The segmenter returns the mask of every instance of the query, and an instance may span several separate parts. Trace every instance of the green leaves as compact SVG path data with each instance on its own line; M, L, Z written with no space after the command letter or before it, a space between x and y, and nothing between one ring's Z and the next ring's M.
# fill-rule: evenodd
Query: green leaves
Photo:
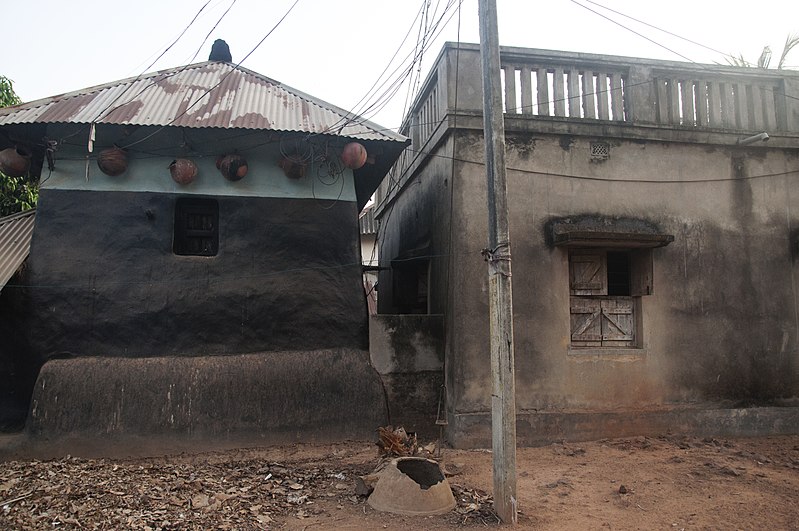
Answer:
M13 90L13 85L11 80L4 76L0 75L0 108L20 104L22 101Z
M35 207L38 199L38 182L29 175L18 177L12 177L0 172L0 217L9 215ZM23 102L14 91L12 81L0 74L0 108L19 104Z

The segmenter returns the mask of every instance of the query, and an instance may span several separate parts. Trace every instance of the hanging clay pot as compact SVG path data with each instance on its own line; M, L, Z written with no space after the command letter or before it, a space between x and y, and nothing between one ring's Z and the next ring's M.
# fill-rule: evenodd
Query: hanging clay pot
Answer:
M97 163L102 172L110 176L118 176L125 172L127 168L127 155L125 151L118 147L115 146L104 150L98 154Z
M197 174L197 167L195 163L188 159L175 159L169 166L171 176L173 180L179 184L184 185L190 184L195 178Z
M5 149L0 152L0 171L11 177L20 177L26 174L30 167L30 163L32 154L28 148L21 145L16 145L18 146Z
M341 159L346 167L354 170L362 167L367 162L367 150L363 145L357 142L352 142L345 145L342 151Z
M217 167L225 178L231 181L237 181L243 178L248 173L248 165L246 160L243 156L236 154L229 154L217 159Z
M278 164L283 170L286 176L293 179L299 179L304 177L305 175L307 165L301 162L294 160L290 157L285 157L280 160Z

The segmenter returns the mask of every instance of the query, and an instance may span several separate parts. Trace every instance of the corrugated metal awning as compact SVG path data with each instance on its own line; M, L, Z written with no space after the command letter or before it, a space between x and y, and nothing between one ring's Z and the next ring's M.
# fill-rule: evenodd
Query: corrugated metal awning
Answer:
M29 254L35 219L35 208L0 219L0 291L7 282L19 269Z
M374 215L374 210L373 205L366 208L361 214L359 219L360 227L360 233L363 235L373 234L377 234L377 224Z

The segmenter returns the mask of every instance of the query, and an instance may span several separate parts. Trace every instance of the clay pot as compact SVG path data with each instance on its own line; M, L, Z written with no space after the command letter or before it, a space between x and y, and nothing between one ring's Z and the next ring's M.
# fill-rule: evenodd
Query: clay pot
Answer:
M4 149L0 153L0 171L11 177L20 177L26 174L30 167L30 163L32 154L28 148L18 144L16 147Z
M341 160L346 167L354 170L362 167L367 162L367 149L361 144L356 142L352 142L345 145L342 151Z
M279 165L283 170L286 176L293 179L299 179L304 177L307 168L306 164L293 160L288 157L284 157L279 163Z
M217 159L217 167L225 178L231 181L237 181L243 178L248 173L248 165L246 160L243 156L236 154L230 154Z
M127 168L127 153L122 149L116 146L104 150L100 152L97 159L97 163L102 172L110 176L118 176L125 172Z
M197 174L197 167L195 163L188 159L177 159L172 161L169 166L171 176L173 180L179 184L184 185L190 184L195 178Z

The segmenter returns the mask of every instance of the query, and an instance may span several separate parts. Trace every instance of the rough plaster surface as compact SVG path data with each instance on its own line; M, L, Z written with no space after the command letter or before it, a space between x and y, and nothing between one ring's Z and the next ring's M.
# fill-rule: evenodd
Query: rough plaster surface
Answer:
M564 432L611 436L615 425L602 415L615 410L655 410L667 406L688 406L709 401L727 401L742 406L765 406L799 395L799 331L797 314L795 229L799 222L797 183L789 175L751 180L747 177L784 172L797 166L797 154L789 150L602 138L610 143L610 158L602 163L591 159L589 145L595 138L515 131L509 129L507 158L513 278L517 408L527 411L552 412L575 410L590 412L581 421L592 428L564 423ZM391 225L380 229L384 247L398 253L422 234L434 242L453 237L451 244L430 251L447 263L431 274L431 307L446 307L446 373L450 438L468 442L470 428L456 421L460 416L490 418L491 388L488 330L487 272L484 262L474 259L487 240L485 169L480 163L484 140L479 132L458 129L452 177L437 161L452 156L452 137L442 144L429 164L421 164L398 199L389 208ZM641 348L635 354L576 356L570 350L568 269L568 251L547 244L547 220L584 216L636 221L676 237L669 246L653 250L653 294L642 298ZM448 179L456 185L452 197L436 192ZM452 215L439 226L434 223L452 204ZM380 298L389 304L392 296L383 290Z
M27 428L29 434L38 440L66 438L106 439L110 440L149 436L223 442L230 439L248 438L270 443L372 437L377 426L387 423L385 396L378 375L369 364L368 352L348 349L329 349L309 351L269 352L228 356L133 358L80 358L50 361L43 366L35 386Z
M30 339L33 355L43 360L55 356L101 356L124 357L242 353L269 350L304 350L324 348L366 348L368 343L366 308L361 279L356 206L352 201L321 205L313 200L219 197L219 252L216 257L176 256L172 251L175 194L43 190L30 257Z

